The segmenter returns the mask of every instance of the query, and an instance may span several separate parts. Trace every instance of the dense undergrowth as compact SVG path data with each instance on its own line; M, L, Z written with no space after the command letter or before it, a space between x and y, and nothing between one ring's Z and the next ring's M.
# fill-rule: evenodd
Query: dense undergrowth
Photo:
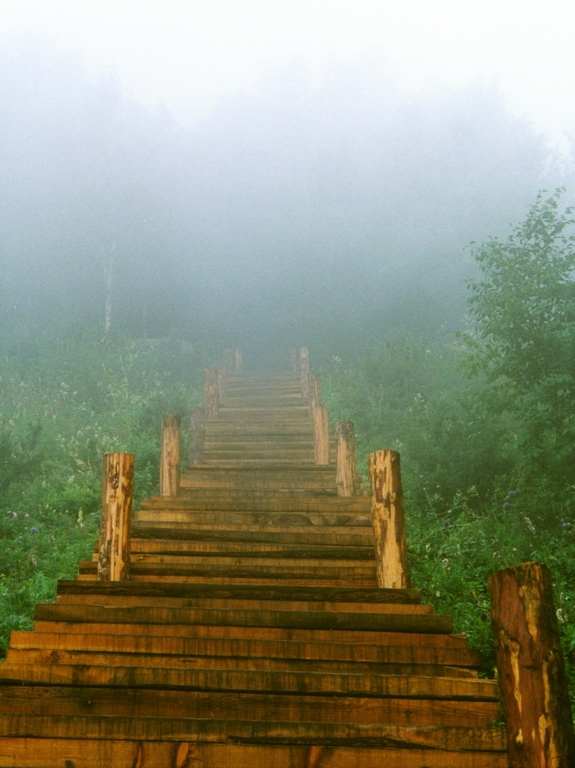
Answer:
M44 343L40 340L34 343L6 345L0 358L0 540L0 649L6 646L10 629L31 627L34 604L54 599L57 578L74 578L79 560L88 557L98 533L103 453L124 450L135 454L135 503L158 490L160 424L163 413L188 413L192 405L200 401L201 356L189 345L171 341L73 341Z
M368 355L348 363L336 357L320 371L323 395L333 421L350 418L356 426L359 467L364 469L369 452L390 447L401 452L407 517L408 549L413 583L438 611L453 614L455 626L482 655L483 674L495 674L487 579L496 570L528 561L543 561L551 570L572 695L575 702L575 285L573 222L559 210L559 192L546 198L541 195L525 220L504 243L493 239L474 249L481 276L471 287L469 330L455 338L425 340L404 336L391 337ZM6 646L10 629L31 627L34 603L54 599L56 579L74 577L79 560L88 556L98 532L102 454L116 449L136 454L136 501L157 491L159 456L159 427L162 413L186 413L200 398L201 354L182 342L110 341L6 346L0 357L0 539L0 647Z
M540 475L521 474L514 418L485 411L483 386L466 378L461 369L461 354L455 347L407 338L387 342L364 362L346 367L339 358L323 370L322 389L333 422L345 417L354 421L357 438L358 464L367 485L367 457L374 449L389 448L400 451L405 496L409 562L413 584L422 590L424 600L433 604L438 612L453 614L456 631L467 633L471 647L481 650L483 674L493 677L495 666L487 582L490 575L499 569L529 561L540 561L548 564L554 578L556 607L575 697L575 490L569 483L557 484Z

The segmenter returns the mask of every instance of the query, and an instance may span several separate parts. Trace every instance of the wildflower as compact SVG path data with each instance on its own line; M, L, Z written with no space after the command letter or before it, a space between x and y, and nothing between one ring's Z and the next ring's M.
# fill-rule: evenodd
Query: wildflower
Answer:
M529 517L525 516L524 519L526 523L529 530L533 533L537 532L536 531L535 527Z

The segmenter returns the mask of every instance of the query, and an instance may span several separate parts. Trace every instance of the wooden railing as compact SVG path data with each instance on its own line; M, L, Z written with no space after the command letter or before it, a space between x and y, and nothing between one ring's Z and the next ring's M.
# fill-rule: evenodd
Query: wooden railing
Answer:
M495 573L491 578L492 624L496 642L497 664L505 714L510 768L569 768L575 765L575 736L565 668L552 592L551 576L547 568L540 563L526 563ZM387 589L410 587L399 453L382 449L369 455L371 505L378 586ZM104 458L102 505L97 578L104 581L121 581L130 579L130 535L134 473L134 456L126 453L109 453ZM238 350L226 350L223 367L205 370L205 406L193 408L190 424L190 465L201 463L206 416L215 416L229 372L241 370L242 356ZM322 405L317 377L310 371L308 350L304 349L290 355L291 371L301 375L302 396L308 397L314 422L316 464L329 464L329 435L326 406ZM162 421L160 495L176 496L179 488L180 452L180 418L169 414ZM355 438L352 422L342 421L336 425L336 479L338 496L353 496L359 492L355 462Z

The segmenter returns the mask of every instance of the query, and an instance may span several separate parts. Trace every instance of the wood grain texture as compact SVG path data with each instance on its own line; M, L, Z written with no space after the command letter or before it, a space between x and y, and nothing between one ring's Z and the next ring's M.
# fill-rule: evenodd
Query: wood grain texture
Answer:
M410 583L408 566L400 462L400 457L397 452L389 450L379 450L369 456L369 468L372 492L372 514L375 545L377 575L379 586L387 588L406 588Z
M353 423L348 420L342 420L337 423L336 428L336 477L337 495L341 497L351 497L356 495L358 491L357 482L355 432Z
M489 582L492 604L492 621L496 644L497 663L506 719L510 768L527 768L533 766L548 768L567 768L575 765L575 737L565 669L554 604L551 575L547 567L539 563L526 563L494 573Z
M125 453L109 453L104 456L103 469L102 502L99 548L99 556L97 565L98 579L105 581L120 581L129 578L130 568L130 543L134 473L134 455Z
M160 496L174 497L178 494L180 478L180 456L181 434L181 416L171 414L163 416L162 422L161 445L160 468Z

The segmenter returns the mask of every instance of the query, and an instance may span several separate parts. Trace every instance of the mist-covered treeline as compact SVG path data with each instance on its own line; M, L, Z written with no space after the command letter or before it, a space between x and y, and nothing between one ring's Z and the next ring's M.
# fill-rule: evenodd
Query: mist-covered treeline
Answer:
M538 189L563 182L542 137L508 113L496 90L476 85L459 92L407 97L394 90L393 83L365 69L343 75L335 71L313 86L304 72L270 80L256 93L239 95L221 104L209 119L190 129L177 128L164 113L151 114L133 101L112 81L91 82L73 59L57 58L46 50L4 55L0 64L0 257L1 263L0 318L15 340L33 340L41 330L60 336L79 332L97 337L103 332L107 269L112 265L112 328L133 337L175 335L209 347L241 346L249 353L309 343L327 355L347 353L400 329L415 332L458 322L465 308L464 280L474 268L464 249L468 241L503 232L509 223L521 217Z

